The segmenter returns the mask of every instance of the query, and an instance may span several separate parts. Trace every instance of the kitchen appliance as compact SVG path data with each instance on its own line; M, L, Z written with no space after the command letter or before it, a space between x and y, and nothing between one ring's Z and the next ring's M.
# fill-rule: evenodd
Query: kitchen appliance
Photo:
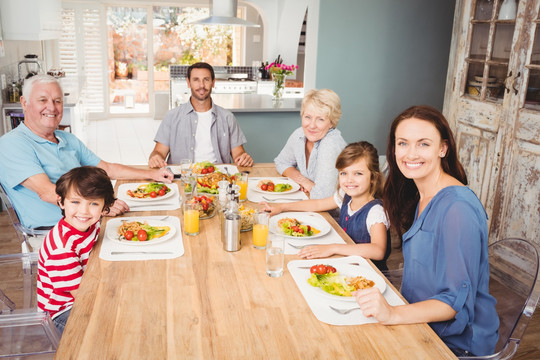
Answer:
M43 72L41 61L39 60L37 55L33 54L26 54L24 59L18 62L18 78L20 83L22 83L24 79L28 78L41 72ZM25 65L25 69L23 71L23 65Z

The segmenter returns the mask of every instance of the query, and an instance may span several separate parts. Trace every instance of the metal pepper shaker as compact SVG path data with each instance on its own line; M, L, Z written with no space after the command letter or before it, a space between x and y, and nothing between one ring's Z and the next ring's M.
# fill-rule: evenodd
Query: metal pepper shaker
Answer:
M224 214L224 217L222 231L222 237L223 247L225 251L233 252L240 250L241 245L240 236L241 220L241 216L238 209L238 203L234 199L234 194L231 194L228 202L227 209Z

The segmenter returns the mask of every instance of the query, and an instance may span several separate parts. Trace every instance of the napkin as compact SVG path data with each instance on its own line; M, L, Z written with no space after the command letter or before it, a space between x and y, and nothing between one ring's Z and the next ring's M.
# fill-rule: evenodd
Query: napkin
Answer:
M119 196L120 199L126 202L126 204L130 207L130 211L141 211L164 210L175 210L180 208L181 204L180 200L181 196L177 183L166 184L176 194L171 197L161 200L158 198L155 200L143 202L144 201L135 201L127 199L125 196ZM136 184L132 183L127 183L119 186L118 190L118 194L124 194L129 189L136 188Z
M264 201L269 202L275 202L279 203L299 201L308 199L307 195L302 191L298 191L290 193L275 193L277 194L269 193L261 193L254 190L257 186L259 182L262 178L259 177L255 178L248 178L248 186L247 199L252 202L257 203ZM280 183L278 182L284 178L276 177L263 177L276 183ZM271 200L264 199L263 196L269 199Z
M323 263L336 266L336 264L358 263L362 266L371 268L368 262L363 258L359 256L351 256L342 258L330 259L298 260L291 261L286 265L304 298L315 316L318 320L331 325L359 325L369 323L377 323L377 319L365 317L360 309L353 311L348 314L340 314L331 309L330 306L342 309L357 307L357 303L352 301L334 300L328 298L320 295L312 289L311 285L307 283L306 276L307 271L309 274L309 269L300 269L299 266L310 266ZM388 303L393 306L405 304L402 299L388 285L383 294Z
M180 225L179 217L169 216L165 220L163 216L145 216L144 218L148 220L154 219L162 221L175 228L176 232L172 238L160 243L153 245L125 245L112 240L107 235L106 228L101 231L105 231L99 257L104 260L111 261L127 261L146 260L171 259L179 257L184 254L184 250L182 238L182 229ZM115 228L119 226L122 220L126 220L131 221L139 218L122 217L124 218L115 218L108 221L106 227L112 226ZM112 255L113 250L115 252L137 252L141 251L148 252L147 254L122 254ZM171 252L158 254L152 252Z

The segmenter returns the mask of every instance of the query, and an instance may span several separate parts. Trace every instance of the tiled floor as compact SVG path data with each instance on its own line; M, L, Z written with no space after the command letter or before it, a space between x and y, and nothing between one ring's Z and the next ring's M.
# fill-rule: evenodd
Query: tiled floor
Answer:
M89 121L87 128L87 146L99 156L102 160L129 165L143 165L147 164L148 158L154 147L154 143L153 139L161 122L162 121L149 118L114 118L110 119Z

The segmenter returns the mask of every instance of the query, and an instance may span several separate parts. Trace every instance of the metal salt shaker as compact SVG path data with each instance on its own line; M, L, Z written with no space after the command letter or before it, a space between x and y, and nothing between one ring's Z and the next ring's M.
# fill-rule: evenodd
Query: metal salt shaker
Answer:
M227 251L232 252L240 250L241 245L240 238L241 219L241 215L239 214L238 205L234 200L234 193L230 194L226 212L224 214L224 218L222 230L222 236L223 248Z

